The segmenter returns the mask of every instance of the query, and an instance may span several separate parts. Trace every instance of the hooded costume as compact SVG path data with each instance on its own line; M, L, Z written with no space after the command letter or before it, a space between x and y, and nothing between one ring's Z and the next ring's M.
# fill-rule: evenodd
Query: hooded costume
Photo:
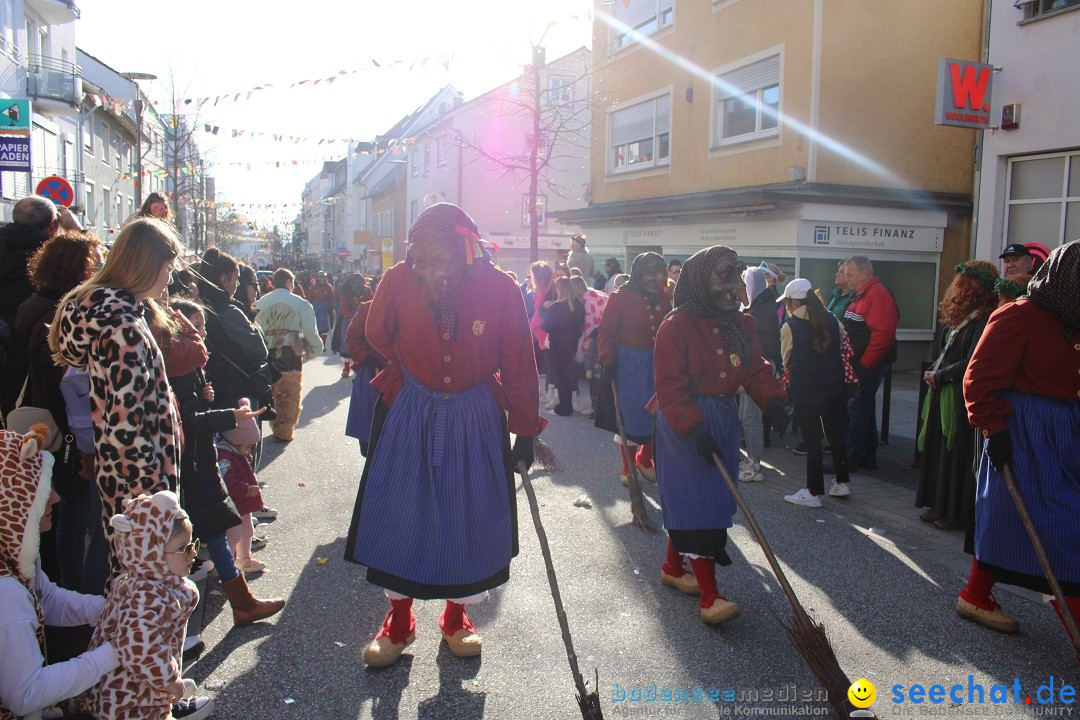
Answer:
M696 591L688 581L685 587L676 581L686 575L680 554L694 555L690 562L701 593L700 606L703 620L712 623L733 617L739 609L717 594L714 562L725 566L731 562L726 552L727 528L731 527L736 504L718 470L701 455L703 443L719 454L730 476L737 477L739 462L739 423L735 400L740 385L762 410L774 399L782 399L785 393L762 357L752 317L734 310L725 311L716 305L709 289L714 269L722 262L736 263L737 255L728 247L718 246L702 250L686 260L674 293L674 311L664 319L657 334L655 368L656 395L648 407L655 412L655 451L658 483L665 527L670 537L668 557L662 570L662 581L685 592Z
M177 487L180 419L167 378L162 354L143 316L143 305L127 290L99 287L80 302L69 302L60 309L59 351L65 362L79 368L88 368L91 382L91 405L95 436L97 485L101 495L104 530L111 547L111 576L119 571L109 518L123 510L122 500Z
M1075 521L1080 515L1080 302L1080 241L1073 241L1054 250L1029 283L1027 296L996 310L991 316L964 373L964 397L970 421L987 440L978 465L973 549L980 564L991 571L994 580L1047 593L1049 587L999 472L1000 459L1006 454L1020 493L1046 549L1049 561L1071 602L1080 612L1080 525Z
M507 582L510 560L518 551L513 465L518 459L531 463L532 440L546 423L538 414L538 380L528 320L520 291L511 277L491 266L473 219L455 205L440 202L419 214L408 235L413 246L447 242L464 272L458 283L433 301L411 258L387 270L371 303L365 326L366 342L390 361L371 383L383 394L371 428L370 457L365 466L346 544L346 559L368 566L367 580L405 598L391 611L376 642L390 637L399 650L411 639L411 598L466 598ZM461 604L454 603L457 615L439 623L455 654L454 634L471 632L471 624L462 625ZM507 430L519 436L512 452Z
M45 666L45 625L70 626L96 622L105 603L104 598L79 594L56 587L40 569L38 561L39 525L48 505L51 490L52 454L38 450L46 441L40 425L26 435L0 430L0 655L0 720L38 720L43 709L79 694L117 665L116 655L111 645L104 645L65 662Z
M185 625L199 599L198 591L191 581L172 572L168 567L165 546L173 534L176 521L186 517L174 493L164 490L151 496L143 495L126 502L124 511L109 520L115 532L117 552L123 572L114 582L98 626L91 640L91 649L107 642L115 648L120 665L80 698L83 710L98 718L123 718L127 720L167 720L171 714L170 685L181 679L180 663ZM195 694L194 682L185 680L185 698Z
M627 440L641 446L636 461L647 478L655 480L651 448L653 429L652 417L644 408L654 393L654 351L658 327L672 305L664 282L656 294L647 293L642 278L667 268L664 258L658 254L649 252L638 255L633 261L629 283L612 292L604 309L598 331L599 362L604 369L601 379L594 421L595 426L616 434L620 433L611 385L614 380L619 394L619 406ZM622 475L624 479L629 472L629 460L624 455Z

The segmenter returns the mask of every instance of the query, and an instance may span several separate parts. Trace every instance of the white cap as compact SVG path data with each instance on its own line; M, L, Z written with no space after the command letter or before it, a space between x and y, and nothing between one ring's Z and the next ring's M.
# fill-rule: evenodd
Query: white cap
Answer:
M812 288L810 281L802 278L796 278L787 284L784 294L779 297L778 300L793 299L805 299Z

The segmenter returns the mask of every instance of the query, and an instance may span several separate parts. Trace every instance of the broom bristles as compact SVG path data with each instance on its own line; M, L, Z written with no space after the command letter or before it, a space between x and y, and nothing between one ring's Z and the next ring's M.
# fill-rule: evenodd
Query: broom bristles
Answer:
M562 470L561 466L555 454L549 445L537 436L534 440L534 464L538 470L544 470L548 472L557 472Z
M824 626L803 613L793 612L790 622L783 621L771 606L769 610L783 628L791 644L803 658L828 695L828 700L839 719L847 718L852 708L846 696L851 683L842 669L828 640Z

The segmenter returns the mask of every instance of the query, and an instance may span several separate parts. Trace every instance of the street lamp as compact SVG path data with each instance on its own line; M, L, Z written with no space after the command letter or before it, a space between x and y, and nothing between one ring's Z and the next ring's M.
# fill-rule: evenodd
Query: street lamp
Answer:
M135 185L135 203L137 210L141 209L143 196L142 189L142 160L143 106L141 91L136 80L156 80L157 76L149 73L133 72L120 73L121 77L131 81L133 92L133 98L136 121L136 162Z

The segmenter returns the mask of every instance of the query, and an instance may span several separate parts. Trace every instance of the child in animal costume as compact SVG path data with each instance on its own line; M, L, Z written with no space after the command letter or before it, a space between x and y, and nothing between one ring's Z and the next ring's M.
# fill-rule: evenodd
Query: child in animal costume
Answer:
M105 603L104 598L61 589L51 582L40 568L38 556L39 533L51 529L52 519L51 508L60 498L51 489L53 455L40 449L46 445L48 432L43 425L35 425L27 435L0 430L0 658L0 720L37 720L45 709L79 694L96 683L104 675L117 667L117 654L111 644L106 642L68 661L45 666L45 625L68 626L97 623Z
M110 523L115 532L117 555L123 572L112 585L101 619L91 641L91 648L107 643L114 645L120 665L82 696L82 709L99 719L162 720L170 719L173 699L194 697L196 687L192 680L182 679L180 662L186 622L198 602L198 591L188 577L198 546L192 540L192 528L174 492L162 491L126 501L123 513L112 516Z

